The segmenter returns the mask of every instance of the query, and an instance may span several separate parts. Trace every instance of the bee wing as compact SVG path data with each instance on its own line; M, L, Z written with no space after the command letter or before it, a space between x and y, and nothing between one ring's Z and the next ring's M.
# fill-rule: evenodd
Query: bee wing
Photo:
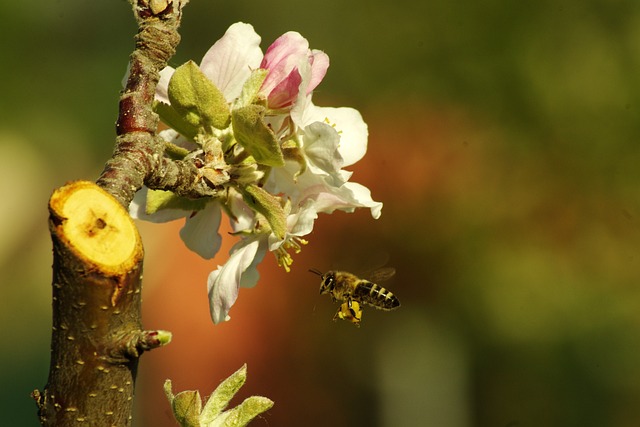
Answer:
M394 276L396 272L395 268L391 267L383 267L372 272L369 276L369 281L376 283L385 281L389 279Z

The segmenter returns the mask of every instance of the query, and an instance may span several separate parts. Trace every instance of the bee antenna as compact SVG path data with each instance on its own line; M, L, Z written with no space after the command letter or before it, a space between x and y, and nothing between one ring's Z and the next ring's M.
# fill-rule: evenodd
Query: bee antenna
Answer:
M321 277L322 277L323 273L317 269L313 268L309 269L308 271L317 275Z

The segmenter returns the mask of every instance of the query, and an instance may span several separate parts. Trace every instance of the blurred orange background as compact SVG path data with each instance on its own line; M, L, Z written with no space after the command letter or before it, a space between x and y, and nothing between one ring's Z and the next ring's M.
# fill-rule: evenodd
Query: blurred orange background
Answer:
M637 426L640 422L640 262L640 154L639 3L631 1L425 2L342 2L326 1L319 5L289 1L260 4L244 0L226 4L193 0L184 11L183 40L172 66L200 57L233 21L251 22L263 38L262 49L283 32L296 29L332 58L329 72L313 99L320 106L353 106L361 111L370 128L369 151L353 168L353 181L366 185L384 206L380 220L373 220L368 211L320 216L307 246L295 257L292 273L283 272L269 253L260 266L261 280L254 289L243 289L227 323L214 326L209 319L206 285L207 273L223 262L234 239L227 235L219 256L208 262L187 251L176 236L181 224L140 224L146 251L143 309L145 327L171 330L174 338L168 347L142 355L137 384L135 426L174 426L162 387L166 377L173 380L174 392L197 388L204 396L246 362L249 375L234 404L253 394L268 396L277 403L253 425L364 426ZM0 352L0 406L6 425L37 425L35 406L28 393L45 385L49 364L51 247L46 227L48 195L68 179L96 179L113 148L117 100L135 28L127 2L52 2L35 6L27 1L7 4L3 9L0 121L0 192L5 198L0 211L0 323L4 351ZM318 295L319 279L306 270L340 268L364 271L383 258L398 270L395 278L383 284L399 297L403 307L390 313L365 308L362 328L331 320L337 308L327 297Z

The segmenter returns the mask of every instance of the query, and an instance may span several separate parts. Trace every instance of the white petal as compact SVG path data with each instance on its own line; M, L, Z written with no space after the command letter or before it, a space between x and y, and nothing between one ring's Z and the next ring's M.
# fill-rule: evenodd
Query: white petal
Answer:
M346 107L337 108L312 106L308 117L315 121L326 121L333 126L340 135L340 140L339 151L344 160L343 166L348 166L357 162L365 155L367 148L368 132L368 128L361 115L358 111L352 108Z
M164 209L150 215L146 213L146 204L148 191L148 187L142 187L135 195L129 207L129 213L132 218L138 219L155 223L162 223L190 216L191 212L179 209Z
M147 219L142 216L148 216L145 211L146 201L148 191L148 187L142 187L135 195L129 206L129 213L132 218L139 219Z
M351 171L341 170L339 174L340 178L342 182L347 182L353 174L353 172Z
M309 167L313 173L333 175L339 172L343 164L343 160L338 149L340 141L340 136L333 127L321 122L313 122L304 129L303 149L306 156L309 161Z
M129 61L127 64L127 67L124 75L121 81L121 84L122 88L125 88L128 81L128 79L130 75L130 69L131 65Z
M333 210L337 209L349 212L353 212L355 208L362 207L367 207L371 209L372 217L376 219L380 217L383 204L372 199L370 190L366 187L360 184L351 182L347 182L342 186L330 195L326 193L319 198L316 207L319 212L331 213Z
M179 147L185 148L190 151L194 151L198 149L198 145L194 142L188 139L173 129L169 128L170 129L164 129L157 134L164 140Z
M318 194L330 191L329 188L334 188L336 183L334 178L327 175L321 175L313 173L309 168L299 176L294 176L299 170L299 166L296 162L290 161L286 161L285 166L273 169L270 174L264 188L272 194L277 194L282 193L290 199L293 206L299 206L304 203L308 199L315 199ZM337 185L343 185L342 180Z
M301 237L309 234L312 232L315 219L318 217L314 202L309 199L296 215L290 215L287 219L287 224L290 234Z
M200 67L203 72L223 93L227 101L231 102L240 95L244 83L249 77L252 70L259 67L263 57L262 51L259 46L261 39L250 24L236 23L229 27L224 36L213 45L203 57Z
M304 190L299 192L298 197L301 202L309 199L314 201L313 208L318 212L327 213L331 213L335 210L340 210L348 212L353 212L356 208L363 207L367 207L371 209L372 216L377 219L381 215L382 203L373 200L369 189L362 185L357 183L347 182L339 186L334 186L329 183L328 179L324 179L321 183L319 177L306 173L300 176L299 183L303 184Z
M333 127L340 134L340 140L339 151L344 161L343 166L348 166L354 164L362 158L367 151L368 128L361 115L358 111L352 108L346 107L335 108L331 107L320 107L313 105L310 97L306 97L306 102L299 98L298 102L291 111L291 116L294 122L298 127L303 128L314 122L320 122L327 123Z
M258 282L260 276L257 270L257 266L263 259L267 251L266 239L260 239L258 249L251 264L247 268L241 278L240 287L249 288L254 287Z
M372 217L377 220L381 215L381 211L383 206L383 202L377 202L372 199L370 190L366 187L358 183L348 182L343 186L349 189L353 196L353 200L361 207L366 207L370 208Z
M184 227L180 231L180 237L188 248L207 260L213 258L220 248L221 242L221 237L218 232L221 220L221 210L218 202L211 202L206 205L205 209L196 212L186 220Z
M245 271L253 262L258 252L259 244L259 239L244 239L236 244L232 249L230 257L226 263L210 273L207 284L211 315L213 322L217 324L230 319L228 312L235 302L237 298L242 276Z
M246 203L237 191L230 191L226 205L232 217L230 219L230 223L234 233L247 230L252 229L256 221L256 217L255 213Z
M155 99L164 103L170 104L168 96L168 85L171 78L175 70L173 67L168 66L159 72L160 78L158 84L156 88Z
M300 237L305 236L311 233L313 229L315 219L318 217L314 200L309 199L304 204L296 213L288 215L287 220L287 235L285 239L280 239L273 233L271 233L268 240L269 242L269 250L274 251L280 247L286 241L292 236Z

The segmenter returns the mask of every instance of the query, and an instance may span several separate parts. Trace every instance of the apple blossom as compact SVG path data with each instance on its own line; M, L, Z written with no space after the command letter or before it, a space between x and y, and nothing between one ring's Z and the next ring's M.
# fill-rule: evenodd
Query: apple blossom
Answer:
M171 129L160 133L172 155L197 164L201 179L215 191L216 196L190 201L170 192L142 189L130 206L131 216L160 223L184 217L187 221L179 234L188 247L205 258L212 258L219 250L221 239L218 230L223 210L228 214L234 234L240 239L231 249L229 259L209 274L208 291L212 319L216 323L228 320L230 309L237 299L239 288L254 286L258 280L257 266L268 250L274 254L279 265L289 272L293 259L290 252L300 252L319 214L340 210L351 212L360 207L370 208L373 218L380 217L382 203L374 201L367 187L349 181L352 173L342 169L361 159L366 154L368 130L359 112L350 108L324 108L313 105L312 93L325 76L330 60L324 52L310 49L307 40L295 32L288 32L277 39L263 54L259 47L261 39L250 24L236 23L205 54L199 66L189 62L175 69L168 67L162 71L156 94L155 110Z

